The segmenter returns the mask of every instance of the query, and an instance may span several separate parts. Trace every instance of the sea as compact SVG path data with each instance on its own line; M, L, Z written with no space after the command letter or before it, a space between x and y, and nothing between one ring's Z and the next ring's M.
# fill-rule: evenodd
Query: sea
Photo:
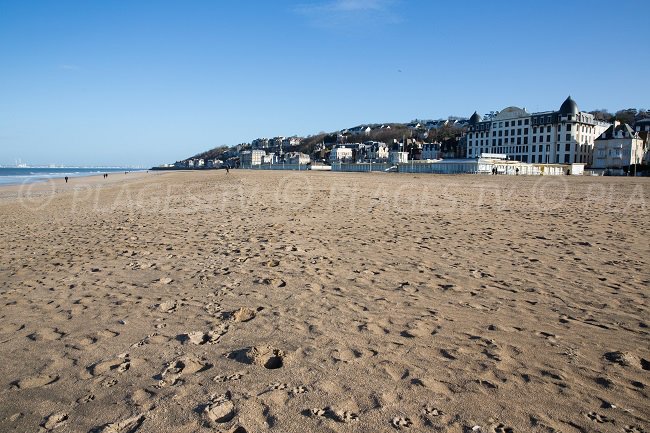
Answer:
M122 168L76 167L58 167L54 168L48 167L0 167L0 186L7 185L22 184L47 181L51 179L69 177L78 177L96 175L107 173L114 173L140 171L142 169Z

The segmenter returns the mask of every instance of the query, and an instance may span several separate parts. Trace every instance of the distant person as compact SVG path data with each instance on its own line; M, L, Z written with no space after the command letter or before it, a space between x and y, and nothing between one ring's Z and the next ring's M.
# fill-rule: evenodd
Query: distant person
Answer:
M226 174L229 174L229 168L230 167L226 166Z
M566 175L570 175L571 173L570 169L567 169Z
M515 171L517 176L519 173L519 168L517 167Z
M69 180L68 176L65 176L64 178L65 180L66 185L68 182L68 178Z

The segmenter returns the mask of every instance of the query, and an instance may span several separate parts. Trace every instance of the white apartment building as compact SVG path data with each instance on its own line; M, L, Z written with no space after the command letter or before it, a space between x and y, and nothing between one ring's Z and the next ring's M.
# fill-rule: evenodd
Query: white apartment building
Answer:
M353 151L351 148L341 147L336 147L331 150L329 158L330 161L334 161L351 160L353 156Z
M475 158L484 153L506 154L508 159L531 163L551 163L562 164L577 163L592 164L594 143L595 139L611 125L595 120L593 115L579 111L578 106L572 98L568 97L557 111L529 113L524 109L516 107L506 108L485 122L476 111L470 118L467 136L467 158Z
M644 154L644 145L643 140L639 137L639 133L635 131L627 124L620 124L616 120L613 125L604 132L595 140L594 157L592 168L599 169L620 169L635 164L641 164Z

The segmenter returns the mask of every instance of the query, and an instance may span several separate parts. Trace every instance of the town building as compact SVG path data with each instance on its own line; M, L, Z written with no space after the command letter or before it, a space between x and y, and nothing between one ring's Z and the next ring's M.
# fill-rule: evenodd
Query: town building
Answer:
M493 153L506 154L510 160L532 163L552 163L559 164L582 163L589 165L593 162L593 151L595 139L608 128L609 124L596 120L593 115L580 111L575 101L569 96L562 104L559 110L534 113L528 113L525 109L512 106L497 113L490 119L484 121L476 111L469 119L466 140L467 158L476 158L485 153Z
M391 151L389 154L389 162L393 164L407 163L408 161L408 152L398 151Z
M644 151L645 155L644 158L643 163L650 166L650 118L644 118L639 120L635 124L635 131L639 133L640 138L644 141Z
M592 162L591 168L596 169L605 169L619 171L623 171L632 165L641 164L644 156L644 142L640 137L638 132L627 124L621 124L615 120L614 125L612 125L595 140L593 164Z
M330 153L329 160L332 161L349 161L353 159L353 149L348 147L343 147L339 146L333 148Z
M249 150L240 152L240 163L242 168L247 168L253 166L258 166L262 163L262 159L266 156L266 151L262 150L255 149L253 150Z
M440 143L424 143L422 149L421 158L424 160L436 160L441 158Z
M285 160L290 164L296 164L305 165L310 163L311 161L310 156L306 154L298 152L290 152L292 153L288 153L285 157Z
M389 156L389 149L386 143L382 142L373 141L369 141L365 143L366 145L366 155L367 159L374 161L386 161Z

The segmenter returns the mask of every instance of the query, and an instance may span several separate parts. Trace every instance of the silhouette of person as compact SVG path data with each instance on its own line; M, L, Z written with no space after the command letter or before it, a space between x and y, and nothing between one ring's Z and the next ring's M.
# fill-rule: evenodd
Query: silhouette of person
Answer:
M64 176L66 177L64 178L66 183L68 183L68 176Z

